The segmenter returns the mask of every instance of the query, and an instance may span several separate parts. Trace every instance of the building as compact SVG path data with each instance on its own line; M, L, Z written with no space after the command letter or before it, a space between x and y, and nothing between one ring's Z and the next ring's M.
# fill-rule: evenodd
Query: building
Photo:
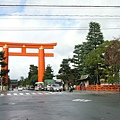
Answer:
M9 89L13 89L17 87L18 87L18 80L16 79L12 79L10 80Z

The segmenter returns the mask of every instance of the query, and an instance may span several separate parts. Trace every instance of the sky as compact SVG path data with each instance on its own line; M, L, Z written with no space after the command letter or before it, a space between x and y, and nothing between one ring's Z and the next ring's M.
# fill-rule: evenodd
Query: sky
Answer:
M55 75L57 74L60 68L60 64L61 64L63 59L72 58L75 45L81 44L86 41L86 37L89 31L89 22L95 22L99 23L101 27L101 31L103 34L105 40L112 40L116 38L120 37L120 7L45 7L45 5L67 6L120 6L119 0L82 0L13 0L0 0L0 42L4 42L33 43L57 43L57 46L54 47L54 49L45 50L45 52L53 52L55 57L45 57L45 68L49 63L53 70ZM10 71L9 73L10 79L19 79L22 75L24 78L28 77L29 67L32 64L38 66L38 57L25 57L9 56L9 66ZM20 51L20 49L9 49L9 51ZM1 6L3 5L19 5L17 6ZM36 50L28 50L28 52L36 52ZM37 5L35 6L26 6L28 5ZM44 5L43 7L38 5Z

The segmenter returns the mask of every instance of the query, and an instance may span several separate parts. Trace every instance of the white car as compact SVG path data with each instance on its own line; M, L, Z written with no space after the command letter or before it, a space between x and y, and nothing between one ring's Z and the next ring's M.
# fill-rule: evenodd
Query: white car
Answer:
M49 91L50 91L51 85L52 84L48 84L46 90Z
M50 91L54 91L52 92L56 91L56 92L60 91L61 93L62 89L61 86L58 84L53 84L52 86L51 84Z
M18 91L22 91L23 89L23 87L19 86L18 89Z

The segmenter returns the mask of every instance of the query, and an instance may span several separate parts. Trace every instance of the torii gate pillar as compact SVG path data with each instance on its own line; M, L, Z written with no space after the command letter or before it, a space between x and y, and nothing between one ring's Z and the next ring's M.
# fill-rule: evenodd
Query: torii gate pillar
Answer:
M45 65L44 52L43 46L42 45L39 49L38 63L38 67L39 65L38 70L38 82L43 82L43 78L45 69Z

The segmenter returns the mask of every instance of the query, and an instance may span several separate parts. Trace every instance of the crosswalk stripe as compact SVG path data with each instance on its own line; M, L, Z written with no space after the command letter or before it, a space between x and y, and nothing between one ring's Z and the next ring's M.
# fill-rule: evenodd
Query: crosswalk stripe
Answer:
M1 96L4 96L4 94L1 94Z
M21 95L25 95L23 93L19 93Z
M9 96L13 96L11 95L16 96L21 95L19 96L26 95L51 95L62 94L66 94L68 93L60 92L35 92L37 93L33 92L28 93L30 92L22 92L24 93L20 92L16 93L17 92L13 93L15 92L11 93L1 93L0 96L5 96L5 95Z
M19 95L17 93L13 93L13 95Z
M9 92L7 95L11 95Z
M30 93L25 93L26 95L30 95Z

